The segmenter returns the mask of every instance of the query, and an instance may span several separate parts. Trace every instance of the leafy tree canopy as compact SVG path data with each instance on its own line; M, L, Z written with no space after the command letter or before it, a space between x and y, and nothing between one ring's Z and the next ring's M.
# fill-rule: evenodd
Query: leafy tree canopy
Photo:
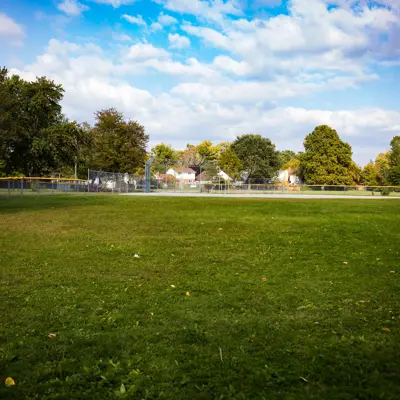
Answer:
M229 147L225 150L221 152L219 159L219 164L221 169L229 176L234 179L239 179L243 166L241 161L235 152Z
M367 186L379 186L379 182L378 171L376 164L369 162L363 169L361 175L361 183Z
M136 169L143 167L146 157L146 147L148 140L144 127L135 121L125 121L123 114L113 108L102 110L96 113L96 119L94 127L92 130L94 139L94 145L95 153L93 163L96 168L106 171L135 173Z
M275 175L279 167L279 163L275 147L269 139L265 138L258 134L246 134L236 138L232 145L232 149L237 155L243 166L243 170L247 172L249 182L259 179L270 179Z
M384 186L388 185L389 184L390 162L390 152L385 152L387 153L380 153L376 158L375 163L377 170L378 177L378 181L379 185Z
M307 184L336 185L349 185L354 184L354 175L351 170L352 164L352 151L350 145L342 141L336 131L327 125L323 125L315 128L313 132L306 137L304 143L305 151L300 157L301 172Z
M277 154L279 165L279 169L285 169L284 166L291 160L296 158L296 154L294 151L288 150L284 150L282 151L278 151Z
M175 164L178 158L177 152L173 150L171 146L162 143L155 146L152 150L152 154L155 159L153 166L154 171L165 173L168 169L168 168Z
M391 167L393 167L400 166L400 136L394 136L390 144L391 148L391 150L389 156L389 162Z

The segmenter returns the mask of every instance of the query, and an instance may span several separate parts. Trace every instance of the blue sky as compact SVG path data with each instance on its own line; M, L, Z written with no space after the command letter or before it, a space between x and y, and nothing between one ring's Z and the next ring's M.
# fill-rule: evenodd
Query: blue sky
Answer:
M144 124L150 136L150 145L160 142L168 143L178 148L207 139L215 142L233 140L238 134L258 132L274 141L279 149L301 150L304 137L318 124L330 124L353 147L354 159L361 165L388 148L391 137L400 133L400 2L396 0L79 0L0 0L0 64L29 79L44 75L64 85L66 92L63 102L65 114L72 119L92 122L95 110L112 106Z

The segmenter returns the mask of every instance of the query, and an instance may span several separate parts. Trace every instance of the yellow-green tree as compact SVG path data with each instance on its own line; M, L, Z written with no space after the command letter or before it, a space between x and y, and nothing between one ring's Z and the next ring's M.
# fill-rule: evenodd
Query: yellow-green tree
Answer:
M306 136L304 143L305 151L300 157L301 172L307 184L326 185L350 185L354 184L354 175L352 171L352 153L351 146L347 143L343 142L336 131L327 125L322 125L315 128L313 132Z

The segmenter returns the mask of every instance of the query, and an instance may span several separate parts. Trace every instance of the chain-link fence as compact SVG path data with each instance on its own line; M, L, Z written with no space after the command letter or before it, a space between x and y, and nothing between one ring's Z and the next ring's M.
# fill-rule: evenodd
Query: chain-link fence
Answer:
M202 171L195 166L187 167L180 165L175 165L168 168L162 173L152 171L150 175L150 192L156 192L237 194L285 194L308 195L312 194L346 196L383 196L400 197L400 187L392 186L360 186L308 185L289 185L280 183L270 184L249 184L241 182L235 182L218 171L216 175L210 174L210 170ZM0 178L0 198L65 194L84 193L113 193L118 194L144 192L146 188L144 176L136 175L89 170L87 181L74 179L50 178Z
M74 179L48 178L14 177L10 177L8 178L0 178L0 197L6 198L13 197L36 196L55 195L69 193L85 193L87 190L87 182L82 180Z
M90 170L88 172L88 187L86 191L98 193L104 192L111 193L126 193L143 192L145 188L145 181L144 176L134 175L126 173L118 173Z

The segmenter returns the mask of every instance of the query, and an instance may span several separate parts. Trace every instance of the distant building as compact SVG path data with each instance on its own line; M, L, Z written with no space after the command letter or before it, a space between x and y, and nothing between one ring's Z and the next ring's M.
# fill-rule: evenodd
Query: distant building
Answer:
M292 169L285 169L287 170L282 170L278 172L278 178L282 183L287 184L301 184L303 183L301 179L290 170Z
M175 177L176 180L185 184L191 184L195 183L196 179L196 173L193 169L189 168L181 167L171 167L171 168L167 170L167 175L171 175Z

